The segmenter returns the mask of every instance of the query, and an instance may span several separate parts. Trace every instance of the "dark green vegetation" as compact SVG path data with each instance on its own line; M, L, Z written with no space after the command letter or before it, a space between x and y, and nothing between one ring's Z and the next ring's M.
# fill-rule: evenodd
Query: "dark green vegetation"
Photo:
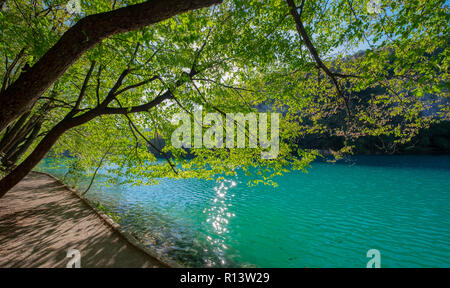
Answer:
M182 1L81 1L82 13L70 14L66 8L66 1L16 1L0 1L1 58L4 65L0 75L3 79L0 95L0 149L4 176L0 183L0 197L20 181L51 150L54 156L70 150L76 169L96 171L97 167L108 161L117 176L138 175L141 180L129 179L136 184L153 183L157 177L184 178L210 178L219 173L234 174L236 166L254 172L253 183L272 183L271 178L282 173L305 168L319 153L317 149L333 148L335 156L360 151L369 143L380 151L408 150L417 140L427 147L448 147L448 134L426 140L425 134L449 119L448 90L448 59L449 11L444 1L381 1L380 11L367 10L367 0L303 1L286 0L258 1L231 0L211 6L219 1L200 0ZM173 115L184 111L189 113L202 107L204 112L253 112L263 106L272 111L284 111L280 129L280 154L274 161L260 158L261 147L250 149L192 149L194 159L184 160L185 151L173 149L170 143L171 132L176 128ZM159 154L172 153L165 164L148 165L156 159L147 146L156 150L151 140L157 134L168 144ZM325 138L324 145L304 145L303 141L313 142ZM358 50L365 51L351 57Z

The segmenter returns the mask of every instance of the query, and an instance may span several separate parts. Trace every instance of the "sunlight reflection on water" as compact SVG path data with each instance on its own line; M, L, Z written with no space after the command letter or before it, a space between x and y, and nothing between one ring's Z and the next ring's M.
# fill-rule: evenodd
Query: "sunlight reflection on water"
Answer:
M235 176L219 181L209 181L193 179L181 180L163 179L160 184L152 186L139 186L123 185L105 186L100 175L87 195L89 200L100 203L120 217L120 224L148 247L184 265L198 267L365 267L367 250L373 248L380 250L382 257L382 267L450 267L450 217L448 206L450 199L450 156L360 156L352 158L352 162L328 163L314 162L308 174L294 172L277 178L278 187L264 186L248 187L249 177L240 172ZM68 169L55 169L48 158L40 166L44 170L61 177ZM87 184L91 178L85 176Z
M229 212L229 209L232 205L230 201L234 194L229 195L229 190L237 185L236 181L224 179L218 183L218 185L213 188L216 193L214 198L211 202L212 207L203 209L203 214L207 214L207 218L206 222L211 225L217 238L213 239L211 236L207 236L207 240L219 259L222 265L226 265L226 251L228 248L226 244L226 235L229 231L228 228L231 218L235 216L235 214ZM205 263L209 266L213 266L217 263Z

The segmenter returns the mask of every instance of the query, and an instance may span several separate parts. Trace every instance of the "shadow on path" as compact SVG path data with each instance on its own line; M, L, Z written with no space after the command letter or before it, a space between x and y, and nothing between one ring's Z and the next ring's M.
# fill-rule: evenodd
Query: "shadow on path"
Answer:
M75 195L55 180L46 175L32 172L12 190L0 199L0 267L59 267L64 268L70 259L65 257L70 248L78 249L81 254L81 267L162 267L161 263L130 244L99 218L95 212Z

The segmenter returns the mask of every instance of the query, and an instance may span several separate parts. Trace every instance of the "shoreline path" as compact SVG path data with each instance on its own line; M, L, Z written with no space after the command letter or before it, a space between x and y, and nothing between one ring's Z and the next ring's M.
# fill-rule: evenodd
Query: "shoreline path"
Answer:
M65 268L71 258L67 258L68 249L79 249L81 256L81 267L166 267L164 264L146 254L131 244L98 216L94 210L60 182L45 174L31 172L28 176L2 198L0 198L0 268L9 267L52 267Z

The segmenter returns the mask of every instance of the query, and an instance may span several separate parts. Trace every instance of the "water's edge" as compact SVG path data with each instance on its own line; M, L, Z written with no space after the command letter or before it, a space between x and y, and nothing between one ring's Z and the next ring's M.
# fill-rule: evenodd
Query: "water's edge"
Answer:
M64 188L71 192L76 196L84 203L90 207L102 221L108 225L113 231L117 233L126 241L131 245L138 249L147 255L155 259L168 268L188 268L183 266L167 257L156 252L144 245L137 239L132 235L125 230L121 225L116 222L109 216L102 211L97 208L89 201L83 197L79 191L67 185L55 176L49 173L45 172L37 171L33 170L33 173L43 174L55 180L59 183L64 186Z
M149 254L158 259L166 257L184 267L365 267L367 262L366 252L370 249L377 249L383 253L383 267L449 267L450 216L447 205L450 200L450 160L448 156L438 157L362 156L347 159L338 163L318 162L313 164L307 173L298 172L288 173L275 179L280 185L276 187L266 186L249 187L246 182L253 177L240 172L234 177L213 181L190 179L179 181L162 179L158 185L133 185L110 173L107 167L99 174L89 193L83 194L92 177L84 173L67 174L67 162L63 159L46 159L36 170L48 173L78 192L91 207L104 213L126 233L150 250ZM110 176L114 181L108 182Z

